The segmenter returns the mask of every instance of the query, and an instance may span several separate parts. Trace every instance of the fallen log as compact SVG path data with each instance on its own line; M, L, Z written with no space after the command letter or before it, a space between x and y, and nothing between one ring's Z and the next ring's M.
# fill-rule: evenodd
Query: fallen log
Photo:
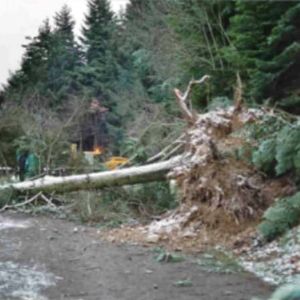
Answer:
M180 161L180 157L176 157L169 160L143 166L133 167L112 171L107 171L80 175L76 175L60 177L46 176L42 178L34 180L0 186L0 193L9 190L11 190L18 194L23 193L37 193L41 192L45 193L49 193L53 192L60 193L72 192L80 190L99 189L114 186L131 185L141 183L166 180L166 176L169 171L178 165Z

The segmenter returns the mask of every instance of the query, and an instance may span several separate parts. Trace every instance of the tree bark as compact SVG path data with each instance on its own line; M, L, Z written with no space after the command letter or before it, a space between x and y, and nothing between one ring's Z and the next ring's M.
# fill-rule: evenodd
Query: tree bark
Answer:
M112 171L107 171L96 173L60 177L46 176L39 179L2 186L0 186L0 193L7 189L11 189L19 194L28 192L33 193L43 192L47 193L51 192L62 193L71 192L80 190L99 189L107 187L116 186L129 185L141 183L166 180L166 176L169 171L178 165L181 157L176 157L167 161L136 167L132 167L124 169Z

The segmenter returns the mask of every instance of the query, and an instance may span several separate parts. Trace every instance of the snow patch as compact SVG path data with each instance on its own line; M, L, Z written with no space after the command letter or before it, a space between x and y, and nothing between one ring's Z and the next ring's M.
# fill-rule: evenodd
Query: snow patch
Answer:
M25 300L47 300L47 298L41 295L42 290L55 285L56 282L59 278L50 273L48 273L40 268L36 266L32 267L32 268L25 266L12 262L0 262L0 299L7 299L7 297L13 297L14 299Z
M150 236L158 234L169 234L176 230L181 230L184 226L189 220L191 216L191 215L199 210L198 206L194 206L189 209L189 211L178 215L177 211L173 212L170 216L158 221L155 221L150 224L148 228L148 233Z

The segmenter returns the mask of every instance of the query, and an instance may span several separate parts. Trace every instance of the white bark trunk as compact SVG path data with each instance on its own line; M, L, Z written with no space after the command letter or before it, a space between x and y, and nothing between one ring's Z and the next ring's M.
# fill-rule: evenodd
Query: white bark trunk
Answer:
M43 192L52 192L61 193L92 189L100 189L106 187L128 185L148 182L165 180L167 173L179 163L181 157L177 157L167 161L136 167L132 167L119 170L79 175L76 175L61 177L46 176L36 180L28 181L2 186L0 186L0 192L6 189L12 189L18 193L28 192L32 193Z

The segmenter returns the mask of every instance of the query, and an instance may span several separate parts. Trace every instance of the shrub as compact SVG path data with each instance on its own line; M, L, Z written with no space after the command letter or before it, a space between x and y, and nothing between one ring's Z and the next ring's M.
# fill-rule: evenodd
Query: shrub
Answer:
M71 201L75 203L73 211L83 222L92 222L107 226L117 226L133 218L147 219L153 215L160 214L176 206L175 198L171 193L167 183L163 183L155 182L156 183L151 183L115 188L117 187L111 188L101 191L82 192L71 195Z
M300 191L294 195L290 197L284 198L277 201L274 206L270 207L264 214L264 219L262 223L258 226L258 230L267 241L271 241L288 230L294 226L298 225L300 222Z
M255 124L249 129L248 138L257 141L257 145L252 154L252 161L256 167L268 174L284 175L288 172L294 172L299 178L300 172L300 125L294 123L284 122L280 117L268 117L258 124Z
M256 151L253 152L252 160L255 166L267 173L274 168L275 163L276 147L276 140L275 138L271 138L262 142Z

